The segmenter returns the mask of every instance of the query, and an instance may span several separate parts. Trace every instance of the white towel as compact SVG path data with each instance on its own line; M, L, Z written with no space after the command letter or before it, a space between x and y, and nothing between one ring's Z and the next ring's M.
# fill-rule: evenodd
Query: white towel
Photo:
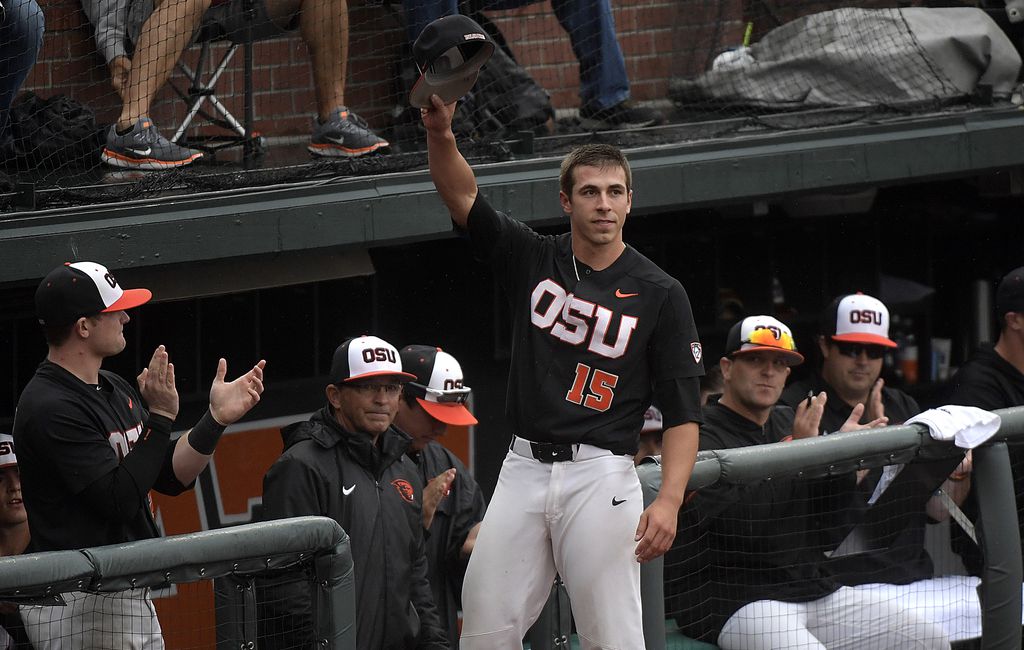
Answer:
M958 447L965 449L972 449L984 443L997 432L1001 424L1000 416L976 407L953 405L947 405L933 409L930 409L907 420L905 424L921 423L927 425L931 436L937 440L953 440Z

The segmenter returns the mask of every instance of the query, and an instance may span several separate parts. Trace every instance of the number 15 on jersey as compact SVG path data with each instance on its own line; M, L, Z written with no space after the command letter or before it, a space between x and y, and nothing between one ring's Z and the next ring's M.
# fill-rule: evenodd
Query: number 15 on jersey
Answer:
M582 363L578 363L572 385L565 398L569 402L600 412L608 411L614 398L614 389L619 379L616 375L594 368Z

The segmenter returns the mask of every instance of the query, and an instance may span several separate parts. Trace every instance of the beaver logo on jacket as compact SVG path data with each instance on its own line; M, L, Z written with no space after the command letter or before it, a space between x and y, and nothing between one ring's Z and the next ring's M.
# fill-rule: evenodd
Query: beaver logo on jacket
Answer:
M414 491L412 485L406 479L394 479L391 483L395 488L404 500L410 503L414 503Z

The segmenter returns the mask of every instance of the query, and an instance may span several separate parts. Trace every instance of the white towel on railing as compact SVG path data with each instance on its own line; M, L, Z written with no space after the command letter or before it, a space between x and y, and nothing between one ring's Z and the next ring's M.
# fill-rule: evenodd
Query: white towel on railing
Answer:
M931 436L937 440L953 440L959 448L972 449L984 443L997 432L1001 424L1000 417L994 413L975 407L955 405L948 405L925 411L907 420L906 424L922 423L928 426Z

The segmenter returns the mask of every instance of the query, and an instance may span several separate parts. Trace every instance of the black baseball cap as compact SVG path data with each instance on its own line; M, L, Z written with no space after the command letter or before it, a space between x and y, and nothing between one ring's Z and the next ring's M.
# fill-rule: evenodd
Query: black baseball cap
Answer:
M364 335L346 340L335 350L330 371L330 381L335 385L373 377L393 377L402 383L416 379L415 375L403 371L401 358L393 345L376 336Z
M747 353L762 351L770 351L780 353L785 357L788 365L795 366L803 363L804 357L798 352L790 329L780 321L768 315L757 315L747 317L732 326L727 336L725 356L730 357Z
M1001 322L1006 313L1013 312L1024 313L1024 265L1011 271L1004 276L999 283L996 292L996 314Z
M38 287L35 296L36 313L39 323L46 327L70 325L85 316L93 316L100 313L126 310L146 303L153 297L149 289L123 289L105 266L94 262L67 262L52 270L42 281Z
M456 14L435 19L424 28L413 44L413 57L420 74L410 94L410 102L414 107L425 108L431 107L430 96L436 93L446 105L464 96L472 87L476 81L479 71L495 50L495 44L485 30L473 20L463 15Z
M414 396L421 407L434 418L447 424L467 426L479 423L465 405L471 393L471 389L465 385L460 363L450 354L437 347L422 345L408 345L400 351L403 369L414 374L416 378L405 386L406 391Z

